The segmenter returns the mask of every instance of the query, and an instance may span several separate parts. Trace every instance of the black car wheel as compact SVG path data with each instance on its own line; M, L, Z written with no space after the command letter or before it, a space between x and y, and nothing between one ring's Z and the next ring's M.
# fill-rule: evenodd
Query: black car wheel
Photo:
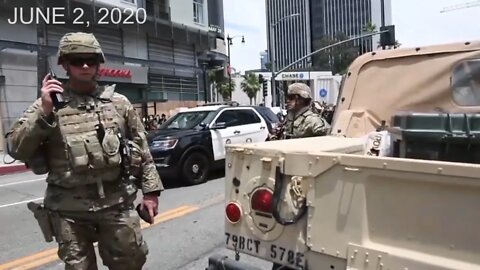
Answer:
M272 270L280 270L278 269L285 270L294 270L293 268L287 267L283 267L281 264L273 263Z
M204 154L200 152L193 152L189 153L183 162L181 167L182 171L181 170L182 177L184 182L190 185L194 185L199 184L205 182L210 169L208 157Z

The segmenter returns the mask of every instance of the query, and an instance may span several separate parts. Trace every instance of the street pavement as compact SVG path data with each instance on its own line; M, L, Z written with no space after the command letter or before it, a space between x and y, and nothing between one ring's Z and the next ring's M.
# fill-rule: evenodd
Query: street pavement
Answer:
M224 179L219 172L206 183L194 186L184 186L174 183L166 183L167 189L160 197L159 214L154 225L144 224L143 233L149 247L150 252L144 269L206 269L208 262L208 257L214 254L222 254L234 259L234 253L223 248L224 242ZM56 243L46 243L32 214L26 207L27 202L32 201L41 202L46 184L44 180L45 176L34 175L30 172L26 172L0 176L0 244L0 270L7 269L64 269L64 265L58 258L56 254ZM263 269L271 269L271 264L246 255L241 255L241 261L247 262ZM99 266L102 261L98 256ZM103 266L98 269L108 269Z

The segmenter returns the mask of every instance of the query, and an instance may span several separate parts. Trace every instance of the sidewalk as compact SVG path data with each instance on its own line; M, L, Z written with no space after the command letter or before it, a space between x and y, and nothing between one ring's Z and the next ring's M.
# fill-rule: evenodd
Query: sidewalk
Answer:
M25 165L25 164L19 161L15 161L12 163L14 159L3 151L0 151L0 175L5 175L15 173L24 172L29 170Z

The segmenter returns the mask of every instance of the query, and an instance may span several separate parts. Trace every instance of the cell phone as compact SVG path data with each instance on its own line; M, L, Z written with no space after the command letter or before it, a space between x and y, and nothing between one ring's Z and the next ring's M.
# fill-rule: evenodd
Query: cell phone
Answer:
M66 103L65 100L65 99L62 93L58 92L54 91L56 92L50 92L50 96L51 98L55 109L58 110L64 107ZM54 79L58 79L56 75L50 67L50 77Z

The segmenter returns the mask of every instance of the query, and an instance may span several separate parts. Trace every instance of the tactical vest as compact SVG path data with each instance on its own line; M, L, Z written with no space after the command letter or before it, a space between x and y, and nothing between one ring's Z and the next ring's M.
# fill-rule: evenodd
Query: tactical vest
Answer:
M121 164L120 143L118 133L125 134L125 119L117 110L113 101L114 86L100 87L101 94L97 97L73 95L66 106L55 113L59 132L55 132L49 139L46 146L49 175L46 182L68 188L93 184L97 184L101 198L103 191L102 182L120 181L122 170Z
M304 134L298 134L298 130L303 126L307 117L313 113L306 109L302 112L301 111L298 115L294 115L291 119L288 114L285 129L285 139L299 138L304 136Z

